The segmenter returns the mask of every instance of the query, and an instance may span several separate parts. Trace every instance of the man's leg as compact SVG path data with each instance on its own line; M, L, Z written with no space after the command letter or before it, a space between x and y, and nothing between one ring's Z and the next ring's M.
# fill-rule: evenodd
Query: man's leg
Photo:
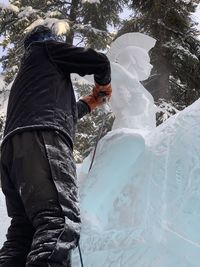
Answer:
M13 173L12 177L16 176L15 181L15 185L20 194L27 215L35 229L33 240L30 253L28 254L26 267L71 267L70 256L71 251L77 244L79 236L80 224L79 208L77 204L77 191L75 169L71 161L71 152L66 144L60 144L61 140L57 136L54 131L46 132L40 132L35 131L31 132L26 132L16 135L12 138L14 155Z
M11 224L9 228L6 236L7 240L0 251L0 266L3 267L25 267L26 263L26 259L28 254L30 251L34 230L32 226L30 224L25 217L19 217L16 216L11 220Z
M35 230L26 215L23 204L11 180L9 175L9 171L12 166L12 148L10 143L8 142L2 150L1 155L1 186L6 198L6 202L8 215L12 218L11 223L6 236L6 240L0 252L0 267L25 267L26 261L27 256L30 251L33 236Z
M65 259L65 255L67 255L73 249L78 245L80 234L80 228L81 224L80 215L78 192L75 161L74 160L72 151L67 141L64 136L60 133L56 131L53 132L49 131L42 132L47 157L49 162L51 173L52 178L58 194L58 199L65 221L63 231L58 239L55 247L50 257L49 258L50 262L53 261L61 263L61 259ZM61 265L54 265L56 267L61 266L65 266L70 267L72 264L66 264L65 265L63 261ZM50 264L49 267L54 266Z

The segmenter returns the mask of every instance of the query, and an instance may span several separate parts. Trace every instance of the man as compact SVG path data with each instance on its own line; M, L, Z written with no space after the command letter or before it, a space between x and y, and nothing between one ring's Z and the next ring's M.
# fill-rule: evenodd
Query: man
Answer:
M77 120L103 103L102 95L111 98L110 71L110 65L106 56L91 49L77 47L57 41L58 37L48 28L44 26L38 26L29 33L24 39L25 53L18 74L12 86L9 99L4 137L1 149L1 179L2 189L5 195L8 214L12 219L7 235L7 239L0 252L0 267L70 267L70 252L78 243L80 232L80 219L75 164L72 154L74 133ZM70 73L77 73L82 76L89 74L94 74L95 85L91 94L84 97L76 103L70 77Z

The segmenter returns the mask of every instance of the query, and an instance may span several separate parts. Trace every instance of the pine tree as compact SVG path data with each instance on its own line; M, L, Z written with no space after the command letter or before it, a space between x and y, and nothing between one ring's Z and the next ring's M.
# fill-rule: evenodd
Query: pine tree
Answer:
M1 57L0 61L6 74L8 80L12 80L14 74L17 70L19 65L20 59L23 53L23 38L27 29L29 29L31 25L35 25L43 23L49 25L53 25L57 32L65 36L67 42L79 45L89 46L98 49L106 49L107 44L111 42L112 36L108 30L109 25L116 26L119 22L119 12L121 12L123 5L129 0L112 0L108 2L105 0L100 1L93 4L87 1L75 0L68 1L62 0L10 0L10 4L6 6L0 5L0 35L3 36L3 41L1 44L5 50L7 48L6 56Z
M120 35L126 32L140 31L154 37L157 41L155 48L151 51L151 60L154 67L152 72L152 76L144 83L146 88L151 92L155 100L163 99L177 103L177 106L181 107L188 106L200 97L200 78L199 74L200 68L200 42L196 37L198 33L194 26L196 24L192 21L191 12L194 12L196 7L199 2L194 0L189 1L177 0L139 0L137 1L131 1L130 7L134 11L131 19L126 21L119 33Z

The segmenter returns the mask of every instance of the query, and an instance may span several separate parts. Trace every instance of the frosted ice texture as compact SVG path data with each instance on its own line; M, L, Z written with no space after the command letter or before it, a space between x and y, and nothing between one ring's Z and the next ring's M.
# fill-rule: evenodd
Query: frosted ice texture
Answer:
M200 99L191 106L170 119L154 130L144 138L132 130L122 129L115 130L102 139L93 168L89 176L86 175L87 165L79 172L79 176L83 177L81 188L81 204L83 223L81 245L86 266L131 267L175 267L179 266L190 267L199 267L200 257L200 228L199 224L200 212L200 160L199 156L200 146ZM74 267L78 266L78 255L74 254Z
M153 97L144 87L141 82L149 77L152 67L150 63L150 59L148 52L155 44L155 39L146 35L139 33L129 33L121 36L113 42L107 55L111 62L112 86L113 91L110 106L116 117L114 122L113 129L126 128L151 130L156 127L155 118L155 109ZM87 76L85 77L89 82L93 83L93 76Z
M200 257L200 159L199 155L200 147L200 100L156 128L154 127L155 119L152 98L139 83L139 73L136 66L131 70L135 70L136 74L127 67L127 58L122 57L122 61L112 64L114 87L114 94L112 106L118 116L118 120L114 130L108 134L100 141L93 167L88 176L87 172L91 158L90 155L78 170L79 174L81 191L80 197L83 225L80 245L83 251L84 262L87 267L187 267L199 267ZM80 266L77 250L73 258L74 267ZM125 56L130 52L134 58L134 52L139 51L135 46L132 50L124 49ZM138 108L133 109L129 102L134 103L135 92L139 92L135 104ZM123 105L116 99L120 90ZM124 119L121 113L130 118L130 126ZM124 74L130 77L130 85L128 78L121 80ZM139 128L139 115L142 121ZM144 48L139 50L145 55ZM122 92L124 84L126 93ZM145 121L149 127L147 131ZM144 106L143 113L140 107Z

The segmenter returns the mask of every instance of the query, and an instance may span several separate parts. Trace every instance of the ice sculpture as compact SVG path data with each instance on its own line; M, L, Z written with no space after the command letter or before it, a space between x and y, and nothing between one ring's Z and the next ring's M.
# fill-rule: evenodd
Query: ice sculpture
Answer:
M150 63L148 52L155 44L155 40L147 35L137 33L123 35L113 43L109 52L108 56L111 62L112 72L112 80L113 94L111 102L111 106L116 116L114 124L114 130L102 139L98 147L96 162L87 180L82 178L87 175L85 171L88 169L88 159L86 159L79 174L82 179L81 188L81 205L83 224L83 234L86 246L84 245L88 259L88 253L92 252L93 261L87 261L87 266L106 266L105 260L109 262L108 257L95 265L96 257L102 257L103 250L109 250L115 248L118 252L120 244L125 247L141 239L141 234L145 228L144 216L140 209L145 208L146 198L142 195L138 195L132 183L130 176L134 167L145 152L145 133L155 128L155 116L153 98L147 90L142 85L140 81L148 78L152 67ZM117 261L113 260L113 266L117 266ZM96 251L92 250L94 244ZM141 48L137 46L143 44ZM107 262L107 266L111 266Z
M199 152L200 148L200 99L190 107L186 109L156 128L151 127L151 131L146 131L145 126L138 131L132 123L131 129L121 128L127 125L120 113L120 119L116 125L116 129L109 133L100 141L95 162L89 176L87 172L90 159L86 159L83 165L79 170L79 177L83 177L81 187L81 205L83 224L81 242L84 262L87 267L175 267L199 267L200 257L200 228L199 224L200 212L200 178L199 174L200 166ZM116 111L122 108L125 115L130 111L128 102L121 107L116 105ZM73 258L74 267L80 266L77 252L75 252ZM148 118L152 126L153 118ZM137 117L140 112L136 110L135 114ZM145 135L141 134L144 129Z
M143 86L140 82L147 79L149 77L152 67L150 63L150 58L147 52L154 46L156 41L149 36L139 33L129 33L121 36L113 42L109 51L108 54L111 64L112 74L112 80L113 94L111 100L112 111L116 114L116 118L114 122L113 129L121 128L144 129L151 129L155 127L155 111L153 97Z

